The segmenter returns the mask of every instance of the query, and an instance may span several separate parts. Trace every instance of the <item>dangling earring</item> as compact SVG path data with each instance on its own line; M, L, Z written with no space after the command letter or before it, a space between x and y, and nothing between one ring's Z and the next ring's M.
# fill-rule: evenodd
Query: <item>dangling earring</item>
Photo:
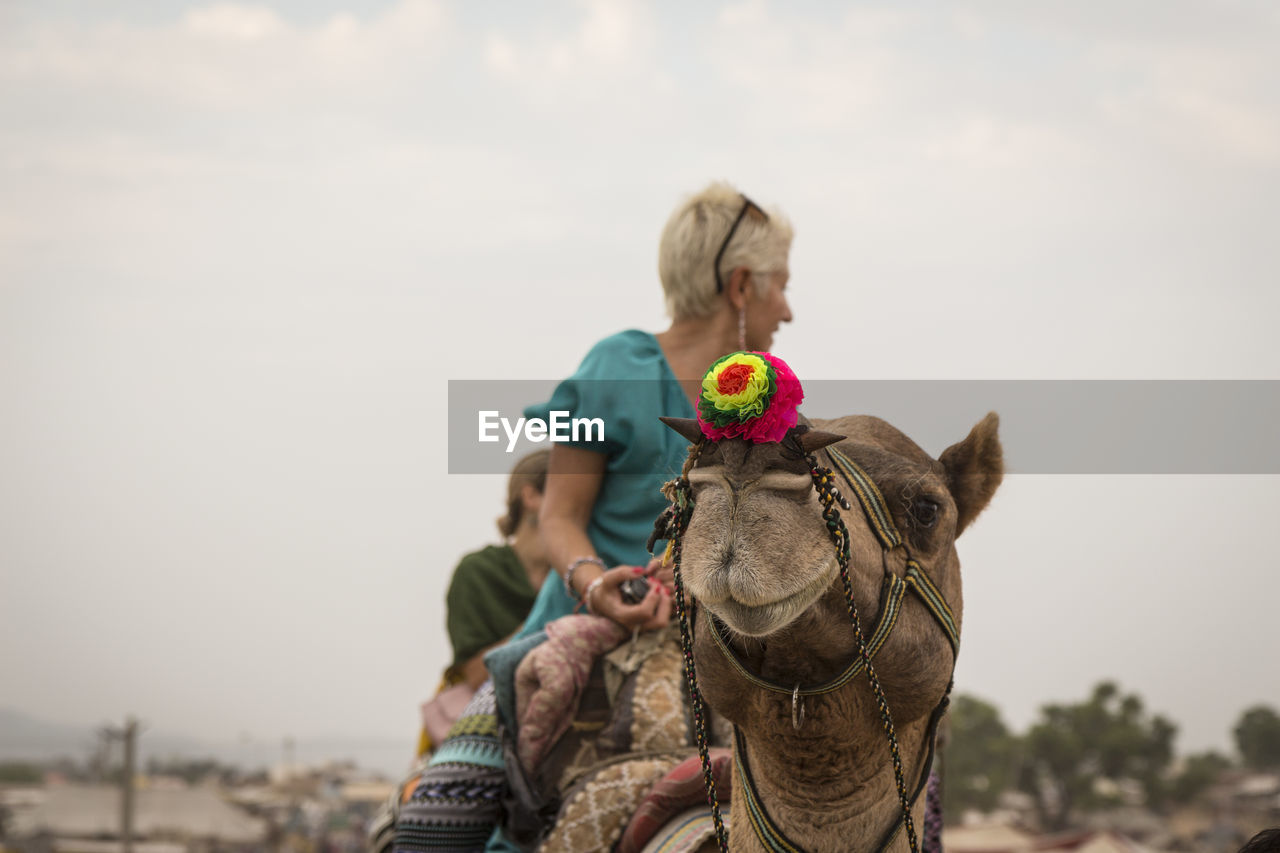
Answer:
M740 351L746 351L746 333L745 310L745 306L739 308L738 323L738 329L739 347Z

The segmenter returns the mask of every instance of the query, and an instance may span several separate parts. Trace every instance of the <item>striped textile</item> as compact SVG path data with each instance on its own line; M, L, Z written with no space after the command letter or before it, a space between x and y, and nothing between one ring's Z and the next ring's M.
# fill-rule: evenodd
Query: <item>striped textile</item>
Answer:
M419 776L401 805L396 819L392 853L471 853L482 850L501 817L502 799L507 789L501 742L498 737L494 694L491 682L486 682L477 693L423 772Z
M923 824L923 835L921 841L921 853L943 853L942 840L943 819L942 806L941 779L936 771L931 771L926 792L926 803Z
M688 810L678 815L658 832L643 849L640 853L693 853L701 848L706 842L715 838L715 830L710 807L703 805ZM729 814L723 817L727 829L729 825Z

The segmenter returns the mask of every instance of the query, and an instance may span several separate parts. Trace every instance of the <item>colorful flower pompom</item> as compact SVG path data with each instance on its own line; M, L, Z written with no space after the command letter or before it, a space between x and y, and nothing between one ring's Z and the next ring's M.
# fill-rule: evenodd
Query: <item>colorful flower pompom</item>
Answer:
M803 391L798 379L784 361L766 352L736 352L723 357L714 363L704 376L697 414L703 434L709 439L740 438L756 443L780 441L797 422L797 407L803 399Z

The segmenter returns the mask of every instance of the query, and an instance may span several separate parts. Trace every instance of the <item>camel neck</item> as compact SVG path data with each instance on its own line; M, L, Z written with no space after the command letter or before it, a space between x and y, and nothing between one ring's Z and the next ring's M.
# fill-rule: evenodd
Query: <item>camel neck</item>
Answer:
M901 823L902 811L884 739L869 736L852 739L824 737L782 739L749 738L738 731L736 736L733 802L733 824L759 837L779 833L791 844L805 851L835 849L869 851L906 849L906 836L901 833L882 849L883 840ZM912 807L916 824L921 824L923 799ZM919 774L918 762L912 760L907 769L913 776ZM870 745L870 749L852 749L854 743Z

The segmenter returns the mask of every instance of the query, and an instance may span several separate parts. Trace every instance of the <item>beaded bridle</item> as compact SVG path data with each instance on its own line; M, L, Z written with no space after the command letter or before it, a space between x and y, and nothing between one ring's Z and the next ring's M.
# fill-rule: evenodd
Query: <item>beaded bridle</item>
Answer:
M865 673L874 697L888 744L903 818L888 829L877 850L884 850L905 826L911 853L920 851L911 810L926 784L932 759L937 727L949 702L952 681L931 715L923 746L926 751L914 792L908 795L897 738L890 710L871 659L889 637L907 589L913 590L941 627L956 653L960 636L953 615L943 596L917 561L907 554L906 573L900 578L886 569L880 616L869 641L864 635L849 576L850 544L848 529L836 506L848 510L852 507L836 486L834 470L820 465L815 452L805 453L796 440L808 427L798 427L782 444L803 456L822 509L822 516L835 549L849 616L858 645L856 660L833 679L821 685L788 687L751 672L733 651L721 625L708 611L706 621L715 642L737 673L760 688L791 696L793 725L798 728L803 719L803 697L828 694L850 683L860 670ZM680 627L684 670L691 702L694 731L719 851L727 853L727 834L721 815L709 754L707 707L698 687L693 652L693 622L696 618L696 601L686 608L681 568L682 542L695 506L689 475L706 444L705 438L692 444L679 477L665 484L662 491L671 503L658 520L649 542L650 552L658 539L666 539L674 573L675 607ZM834 447L827 447L824 451L856 497L885 553L904 546L876 484L860 467ZM765 849L779 853L801 853L802 849L773 822L756 792L742 735L734 726L736 764L752 829Z

